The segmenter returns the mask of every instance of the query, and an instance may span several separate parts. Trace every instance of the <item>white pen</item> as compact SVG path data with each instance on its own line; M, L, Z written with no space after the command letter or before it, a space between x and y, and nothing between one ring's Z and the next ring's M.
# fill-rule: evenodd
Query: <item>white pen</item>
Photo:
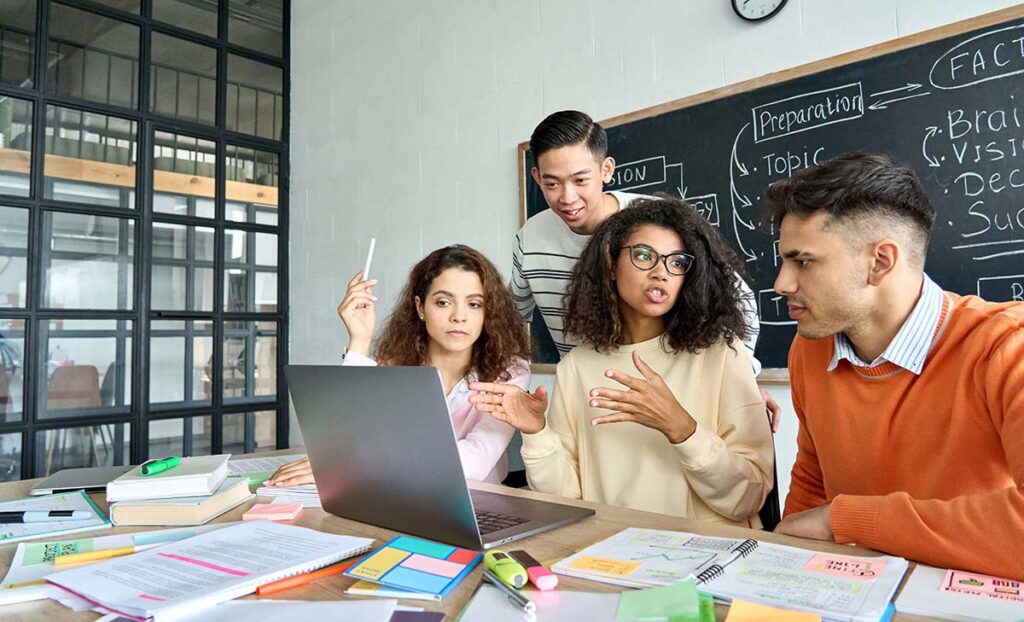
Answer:
M371 238L368 252L362 276L363 281L369 280L369 272L371 265L374 251L375 247L375 238Z

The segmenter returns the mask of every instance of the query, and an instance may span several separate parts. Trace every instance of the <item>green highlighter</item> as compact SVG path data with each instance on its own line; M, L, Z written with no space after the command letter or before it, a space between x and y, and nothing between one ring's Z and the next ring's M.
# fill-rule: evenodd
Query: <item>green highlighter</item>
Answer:
M150 460L144 463L140 466L139 473L142 476L151 476L166 471L175 467L180 463L181 458L176 456L171 456L166 458Z
M518 589L524 587L528 580L528 576L524 567L516 560L504 552L499 550L492 550L485 553L484 558L486 567L503 582L511 587Z

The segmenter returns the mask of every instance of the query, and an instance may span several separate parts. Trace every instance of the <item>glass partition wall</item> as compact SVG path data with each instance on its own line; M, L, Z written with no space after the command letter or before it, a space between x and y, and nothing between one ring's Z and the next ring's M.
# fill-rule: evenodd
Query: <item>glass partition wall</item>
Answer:
M62 468L131 464L152 457L247 452L286 446L288 420L282 370L287 358L287 215L288 5L286 0L3 0L0 4L0 481L47 475Z

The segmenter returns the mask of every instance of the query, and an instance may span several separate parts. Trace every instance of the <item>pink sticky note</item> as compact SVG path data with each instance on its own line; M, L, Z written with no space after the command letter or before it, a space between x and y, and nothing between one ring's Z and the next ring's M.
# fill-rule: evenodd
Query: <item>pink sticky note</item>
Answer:
M804 570L864 580L873 580L880 576L886 564L880 557L877 561L853 558L838 555L818 554L807 563Z
M285 504L277 504L261 503L253 505L250 509L243 514L242 521L264 519L278 521L283 521L294 520L302 511L303 507L301 502Z
M418 554L413 554L404 560L401 565L407 568L445 577L453 578L459 574L465 567L465 565Z

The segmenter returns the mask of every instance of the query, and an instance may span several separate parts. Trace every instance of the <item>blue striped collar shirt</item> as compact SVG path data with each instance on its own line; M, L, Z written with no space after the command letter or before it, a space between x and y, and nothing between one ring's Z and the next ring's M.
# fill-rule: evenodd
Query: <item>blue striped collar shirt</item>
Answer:
M921 374L928 353L941 315L943 303L943 290L925 273L921 294L913 310L894 338L880 356L870 363L862 361L855 353L853 345L843 333L834 334L834 353L828 368L829 373L835 369L841 360L845 359L855 366L872 368L887 363L892 363L917 375Z

